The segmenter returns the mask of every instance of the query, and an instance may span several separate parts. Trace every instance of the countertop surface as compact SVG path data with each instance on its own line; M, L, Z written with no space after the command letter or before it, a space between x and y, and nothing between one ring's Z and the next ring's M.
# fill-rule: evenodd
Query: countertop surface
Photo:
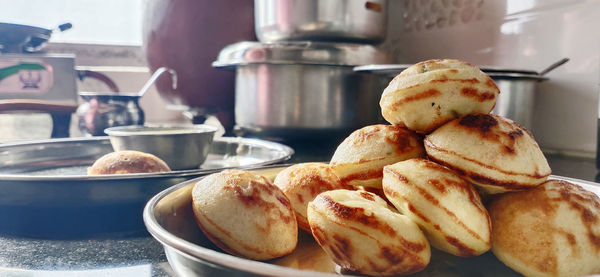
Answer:
M155 277L176 276L167 262L162 246L149 235L126 238L98 238L71 240L53 240L35 239L0 235L0 276L132 276L141 277L150 276ZM547 155L551 167L554 175L576 178L595 182L598 174L594 159L577 158L555 155ZM319 144L319 150L315 150L314 143L290 145L297 151L290 162L324 161L329 159L333 148L329 145Z

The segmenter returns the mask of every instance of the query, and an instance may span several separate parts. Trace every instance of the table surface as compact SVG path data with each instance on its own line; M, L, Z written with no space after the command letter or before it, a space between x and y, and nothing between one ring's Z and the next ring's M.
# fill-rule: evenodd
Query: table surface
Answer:
M81 240L47 240L5 236L0 236L0 276L18 277L25 276L113 276L159 277L176 276L167 261L161 245L150 236L126 238L97 238ZM591 181L596 181L598 172L593 159L578 158L555 155L546 155L555 175L576 178ZM299 145L290 145L297 151L290 162L324 161L329 159L332 151L328 150L315 151L311 142L312 149ZM330 145L325 146L321 143L319 149L336 149Z

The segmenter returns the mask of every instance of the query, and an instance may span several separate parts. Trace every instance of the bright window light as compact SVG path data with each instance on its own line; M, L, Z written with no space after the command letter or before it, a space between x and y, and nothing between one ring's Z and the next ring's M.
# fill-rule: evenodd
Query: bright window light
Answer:
M142 32L143 0L0 0L0 22L30 25L49 29L53 29L63 23L70 22L74 26L70 30L63 32L55 31L51 38L50 42L131 45L142 45Z

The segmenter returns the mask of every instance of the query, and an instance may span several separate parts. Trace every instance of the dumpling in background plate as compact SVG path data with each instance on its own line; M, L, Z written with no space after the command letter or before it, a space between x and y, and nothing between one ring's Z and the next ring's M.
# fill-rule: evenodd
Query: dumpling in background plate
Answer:
M337 264L343 269L355 273L379 276L388 276L414 273L422 270L428 265L431 255L429 243L417 225L407 217L391 210L385 201L376 195L365 191L335 190L320 193L308 206L308 218L312 233L317 242L333 260Z
M499 92L498 88L491 78L477 67L463 61L452 59L435 59L421 62L413 65L403 71L391 81L383 93L380 102L383 117L389 122L395 125L402 125L419 133L428 133L447 122L464 115L475 113L490 113L495 105Z
M87 172L88 175L117 174L146 173L170 172L171 170L167 164L161 159L152 154L130 150L125 150L108 153L96 160L92 166L88 167Z
M450 121L427 136L424 141L425 148L430 159L450 168L475 185L483 192L490 194L526 189L534 187L544 182L552 172L545 157L532 135L520 125L509 119L500 116L489 114L474 114Z
M310 232L310 228L306 216L307 207L309 202L313 200L316 196L322 192L332 190L344 188L339 178L334 173L327 163L302 163L290 166L280 172L274 180L274 184L280 188L289 199L294 210L299 227L304 230Z
M338 146L330 162L330 164L335 173L341 180L343 184L348 185L381 188L382 171L384 166L408 159L412 158L421 157L425 155L421 136L403 127L379 124L364 127L355 131Z
M403 214L415 221L422 229L433 247L457 256L467 257L476 256L488 251L491 247L491 222L487 211L481 201L479 194L473 186L446 167L424 159L412 159L384 167L383 186L384 192L391 203Z
M298 229L294 213L289 200L278 187L273 184L266 178L251 172L239 170L224 170L224 171L206 176L195 184L192 193L192 207L198 225L205 235L216 245L225 251L231 254L255 260L267 260L286 255L290 253L295 249L298 239Z

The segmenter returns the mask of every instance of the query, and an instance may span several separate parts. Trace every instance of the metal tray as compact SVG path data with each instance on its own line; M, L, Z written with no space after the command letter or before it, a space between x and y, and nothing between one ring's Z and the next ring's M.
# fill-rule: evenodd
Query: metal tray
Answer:
M151 199L145 207L143 217L149 232L163 245L168 261L178 276L323 276L339 276L339 269L314 240L311 235L303 231L299 232L299 241L296 250L289 255L266 262L254 261L230 255L220 250L205 237L197 226L193 214L191 206L191 191L196 180L192 180L172 187L160 193ZM481 256L469 258L462 258L451 255L432 248L432 254L430 264L424 270L413 275L416 276L522 276L503 264L489 251ZM600 184L565 177L551 176L550 179L562 179L579 185L588 190L600 195ZM256 172L272 178L286 166L279 166L266 169L260 169Z
M0 145L0 233L20 236L44 238L73 238L107 236L133 236L147 234L141 216L145 204L152 196L169 187L187 180L227 168L237 167L248 168L281 162L289 159L294 152L291 148L277 143L253 139L237 138L216 138L206 161L199 169L171 172L86 176L87 167L103 155L113 151L108 137L85 138L57 139Z

